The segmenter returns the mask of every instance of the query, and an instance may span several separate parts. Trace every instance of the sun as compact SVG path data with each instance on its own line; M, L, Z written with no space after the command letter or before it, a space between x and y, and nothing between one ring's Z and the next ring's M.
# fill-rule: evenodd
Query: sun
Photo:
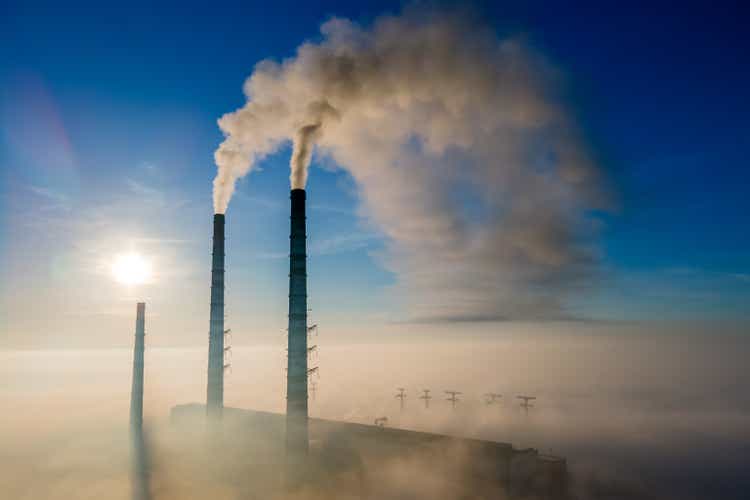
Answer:
M112 273L116 281L125 285L136 285L145 283L151 280L152 272L150 262L140 255L136 253L129 253L117 255L114 260L112 267Z

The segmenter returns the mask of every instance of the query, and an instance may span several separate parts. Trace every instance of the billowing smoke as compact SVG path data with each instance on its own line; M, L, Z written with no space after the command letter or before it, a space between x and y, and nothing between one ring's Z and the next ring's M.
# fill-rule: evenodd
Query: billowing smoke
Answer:
M214 182L215 210L224 213L237 179L248 173L260 159L292 140L291 188L304 188L313 148L352 176L360 191L361 214L382 231L388 243L381 262L399 278L392 293L407 298L411 318L450 320L486 320L566 316L566 293L579 288L596 266L596 252L592 240L596 225L590 212L607 207L595 166L555 88L560 88L559 74L520 38L501 39L469 15L408 10L400 15L380 18L369 28L336 17L321 26L322 41L303 43L292 58L280 62L261 61L243 86L248 103L218 120L226 138L215 154L219 172Z

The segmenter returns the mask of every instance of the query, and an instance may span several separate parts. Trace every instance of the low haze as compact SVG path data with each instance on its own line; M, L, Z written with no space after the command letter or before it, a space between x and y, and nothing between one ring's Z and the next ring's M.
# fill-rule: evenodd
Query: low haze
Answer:
M744 475L744 455L750 442L747 423L750 401L744 389L750 381L744 365L750 346L743 337L689 336L688 341L667 337L592 335L531 335L520 332L491 339L475 338L437 342L432 341L347 344L320 340L318 391L310 406L310 416L364 423L386 415L391 426L501 441L568 457L577 493L586 498L708 498L720 491L722 498L741 498L748 485ZM2 357L3 379L10 381L1 395L8 408L23 408L23 413L9 412L3 419L3 460L10 473L2 482L18 498L66 498L79 489L83 498L119 483L127 485L127 435L115 430L127 427L131 352L125 349L81 351L5 352ZM147 354L145 403L147 424L170 439L167 418L171 406L205 398L205 349L151 349ZM236 349L226 384L228 406L283 412L284 341L281 337L274 344ZM527 418L519 408L516 394L530 393L540 397ZM463 391L455 411L445 399L445 389ZM418 398L423 388L431 388L435 398L427 410ZM483 395L489 391L503 394L498 405L486 405ZM395 387L406 387L405 408L400 412ZM34 471L33 483L26 474Z

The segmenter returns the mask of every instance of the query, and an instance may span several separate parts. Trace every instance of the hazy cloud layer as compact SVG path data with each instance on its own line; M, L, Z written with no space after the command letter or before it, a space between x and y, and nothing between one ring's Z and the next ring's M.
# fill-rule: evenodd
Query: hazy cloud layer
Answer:
M565 294L591 273L597 259L590 240L596 224L586 216L591 210L606 207L596 168L554 89L561 86L555 71L520 39L501 39L470 17L452 12L407 12L397 17L382 17L367 29L336 17L321 26L322 41L300 45L295 56L280 63L268 60L260 62L244 85L248 104L218 120L226 138L215 154L219 172L214 182L215 210L225 212L237 178L246 174L258 160L292 140L293 144L291 187L304 187L313 146L352 175L360 191L363 212L389 240L381 262L399 278L396 292L408 298L410 317L433 319L503 319L565 316Z
M750 443L750 375L746 367L750 346L746 337L711 334L696 336L646 335L547 335L527 333L458 341L390 343L333 344L324 332L316 341L321 347L313 363L320 366L316 395L309 404L312 417L369 424L385 415L391 427L507 442L566 457L571 471L571 485L577 499L737 500L747 498L747 450ZM0 429L0 489L8 499L129 498L128 415L132 360L132 349L108 349L97 351L0 351L0 400L7 402ZM169 409L176 404L205 401L206 349L147 349L144 409L151 443L151 481L154 499L273 498L261 482L244 482L259 470L270 480L279 472L279 456L254 443L250 428L227 434L221 452L191 448L192 439L168 423ZM279 334L277 344L237 349L226 382L226 406L278 412L285 411L285 337ZM390 487L389 494L371 496L378 499L431 498L462 498L451 490L438 460L415 460L408 453L395 462L366 468L374 483ZM539 397L528 417L518 410L517 394L530 394ZM446 388L463 392L455 409L444 398ZM491 391L504 395L496 405L485 405L482 395ZM394 395L397 387L405 387L407 395L403 411ZM460 461L460 450L442 450L444 461ZM428 410L418 397L426 387L434 397ZM188 465L202 456L208 466L199 474ZM165 332L149 328L148 343ZM217 463L227 468L217 476L210 474ZM353 498L328 494L325 498Z

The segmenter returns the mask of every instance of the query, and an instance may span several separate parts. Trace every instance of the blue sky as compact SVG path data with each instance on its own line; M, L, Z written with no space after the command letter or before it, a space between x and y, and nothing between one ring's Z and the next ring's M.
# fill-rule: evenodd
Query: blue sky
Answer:
M379 14L400 11L399 3L299 2L149 5L135 3L114 7L101 4L6 2L0 9L0 186L4 217L0 220L3 326L6 345L26 345L25 334L54 345L54 331L71 332L83 341L98 330L129 331L132 300L145 296L153 305L155 325L201 339L207 327L213 152L222 139L216 118L243 105L242 84L258 60L289 57L301 42L319 37L318 26L333 14L366 24ZM571 311L584 318L621 321L666 320L746 321L750 291L750 244L747 160L750 71L747 59L746 13L737 5L627 6L603 8L596 3L524 2L524 6L477 4L476 11L501 34L521 34L565 73L567 99L599 160L617 202L617 211L605 216L599 239L602 261L600 279L570 304ZM379 231L357 216L357 189L347 174L314 164L308 186L310 209L311 303L318 320L346 332L362 322L377 325L404 318L402 306L389 292L396 279L378 260L383 241ZM286 306L288 147L262 163L262 170L242 180L228 213L228 313L243 332L283 329ZM106 256L126 248L159 255L160 283L140 290L121 290L105 278Z

